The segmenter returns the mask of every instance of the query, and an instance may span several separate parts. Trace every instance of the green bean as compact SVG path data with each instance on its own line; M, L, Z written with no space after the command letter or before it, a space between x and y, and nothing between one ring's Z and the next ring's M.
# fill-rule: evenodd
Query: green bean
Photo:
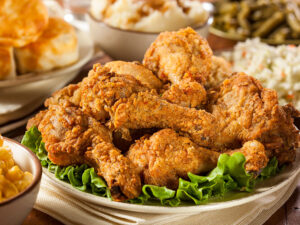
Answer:
M237 16L238 22L243 29L249 32L250 32L250 25L247 19L250 13L250 8L248 3L246 2L241 2L241 10L238 14Z
M251 25L251 30L256 30L265 22L263 21L258 21L252 24Z
M293 31L297 33L300 33L300 24L296 17L293 13L288 13L287 18L287 22Z
M286 39L288 35L291 31L288 27L284 26L283 26L279 28L274 31L269 37L272 39L276 40L278 42L282 42Z
M268 35L274 28L285 20L285 14L282 12L279 11L275 12L273 16L264 22L258 29L254 31L253 36L256 37L264 37Z

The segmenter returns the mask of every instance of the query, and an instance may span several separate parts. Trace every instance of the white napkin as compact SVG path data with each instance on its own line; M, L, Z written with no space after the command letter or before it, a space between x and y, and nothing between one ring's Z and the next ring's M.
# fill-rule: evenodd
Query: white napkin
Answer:
M75 198L62 190L52 185L49 181L47 176L43 175L40 191L36 203L34 207L39 210L57 219L67 225L87 224L91 225L98 224L124 224L128 225L139 224L145 224L194 225L199 225L203 224L208 225L242 225L246 224L257 225L261 225L289 199L298 183L300 176L300 170L298 170L283 188L264 197L243 205L225 209L201 213L185 214L150 214L125 211L92 204Z

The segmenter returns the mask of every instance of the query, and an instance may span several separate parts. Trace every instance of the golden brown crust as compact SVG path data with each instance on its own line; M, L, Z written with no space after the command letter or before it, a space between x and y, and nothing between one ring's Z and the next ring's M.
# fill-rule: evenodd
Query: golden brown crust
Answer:
M92 118L85 116L81 111L81 110L74 107L64 107L57 105L52 105L47 111L40 122L38 128L41 133L50 160L57 165L63 166L75 164L79 164L84 162L84 154L87 149L103 141L108 142L112 142L112 135L104 126Z
M190 79L205 84L205 82L210 73L211 68L212 52L206 40L199 35L191 28L187 28L177 31L179 32L165 32L160 34L147 51L144 57L143 64L157 75L161 80L166 82L169 81L174 84L178 84L183 79Z
M8 0L0 0L0 45L7 45L17 47L21 47L27 44L36 40L47 26L48 22L48 12L46 7L41 0L24 0L20 1Z
M112 197L116 201L123 201L127 199L131 199L139 196L141 192L141 181L140 177L131 161L121 153L121 151L116 148L110 143L104 143L104 142L97 145L92 151L93 157L97 162L98 166L98 175L103 176L107 184L110 189Z
M200 147L195 144L187 137L180 136L174 131L170 129L164 129L152 135L149 139L145 138L138 141L133 145L131 147L128 153L128 157L135 165L140 173L141 173L145 183L160 186L165 186L172 189L177 189L179 177L187 179L188 172L196 174L202 174L211 170L216 166L220 153L216 152Z
M88 77L84 79L81 85L81 101L80 105L85 113L94 117L98 120L105 121L108 117L108 113L110 113L110 109L117 100L130 97L134 93L143 91L148 90L140 82L130 75L124 75L111 72L109 68L100 66L100 64L96 64L90 72Z
M109 68L111 73L112 72L117 73L117 74L130 75L134 77L144 85L150 89L158 89L162 88L163 85L161 81L149 70L142 65L137 62L129 62L117 61L113 61L106 64L105 63L105 67Z

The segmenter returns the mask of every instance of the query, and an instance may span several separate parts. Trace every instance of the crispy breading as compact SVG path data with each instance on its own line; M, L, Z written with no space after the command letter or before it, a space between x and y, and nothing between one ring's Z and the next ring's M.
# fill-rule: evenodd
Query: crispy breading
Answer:
M166 82L169 81L174 84L179 84L182 79L191 79L204 84L210 73L212 60L212 52L206 40L189 27L185 29L182 29L176 32L162 32L152 44L145 54L143 64L157 75L161 80Z
M175 84L171 85L169 89L162 94L162 98L172 103L186 107L191 107L193 108L201 106L206 100L206 91L203 86L199 83L194 81L193 82L185 80L184 80L179 83L180 84Z
M133 76L129 75L118 74L110 71L110 69L106 67L102 67L100 64L96 64L90 72L88 77L83 80L81 86L81 100L80 105L85 113L92 116L98 120L104 121L109 117L110 109L117 100L130 97L134 93L141 92L149 89L144 86L137 80Z
M130 75L134 77L144 85L150 89L158 89L162 88L163 84L162 83L153 73L138 62L133 62L115 61L111 61L113 62L106 63L104 66L110 69L110 72L113 72L117 74Z
M141 180L139 175L133 163L125 156L121 153L119 149L115 148L113 144L103 142L97 145L96 145L92 152L91 156L95 162L96 166L98 169L98 175L103 176L107 184L110 189L111 194L115 200L122 201L127 199L131 199L139 196L141 192Z
M151 184L161 186L165 186L172 189L176 189L178 186L178 181L179 177L187 179L187 173L190 172L195 174L199 174L207 172L214 168L218 162L219 153L200 147L195 144L187 137L180 136L174 131L170 129L164 129L152 135L149 139L145 137L138 141L133 145L131 147L128 153L128 157L135 165L142 176L146 184Z

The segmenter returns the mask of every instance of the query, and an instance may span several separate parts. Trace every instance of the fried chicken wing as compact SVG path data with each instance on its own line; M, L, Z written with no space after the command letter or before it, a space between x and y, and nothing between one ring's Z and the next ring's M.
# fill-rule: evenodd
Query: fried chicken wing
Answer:
M142 176L146 184L165 186L172 189L176 189L178 186L178 178L187 178L188 171L194 174L203 174L215 168L217 164L218 158L221 153L200 147L196 144L192 142L189 138L178 135L174 130L168 129L164 129L152 135L150 138L145 137L134 144L130 149L128 153L128 157L135 165ZM244 154L246 159L245 169L252 172L253 171L258 172L267 165L268 159L263 145L256 141L251 141L245 143L241 149L231 151L227 151L224 153L232 154L236 152L240 152Z
M206 80L209 75L211 70L212 52L206 40L199 35L191 28L183 29L177 32L165 32L160 34L147 51L144 58L143 63L146 67L154 72L162 81L166 82L170 81L173 85L170 90L167 90L163 97L170 102L185 106L198 107L206 101L206 92L202 85L205 84Z
M112 134L107 128L93 118L83 114L81 110L75 107L65 107L57 105L52 105L43 117L38 127L39 130L42 134L43 142L45 142L45 147L48 153L48 158L55 164L62 166L87 163L96 167L98 175L104 177L111 191L113 199L117 201L121 201L139 196L141 189L141 181L139 176L131 162L126 157L122 155L121 151L114 147L112 143Z

